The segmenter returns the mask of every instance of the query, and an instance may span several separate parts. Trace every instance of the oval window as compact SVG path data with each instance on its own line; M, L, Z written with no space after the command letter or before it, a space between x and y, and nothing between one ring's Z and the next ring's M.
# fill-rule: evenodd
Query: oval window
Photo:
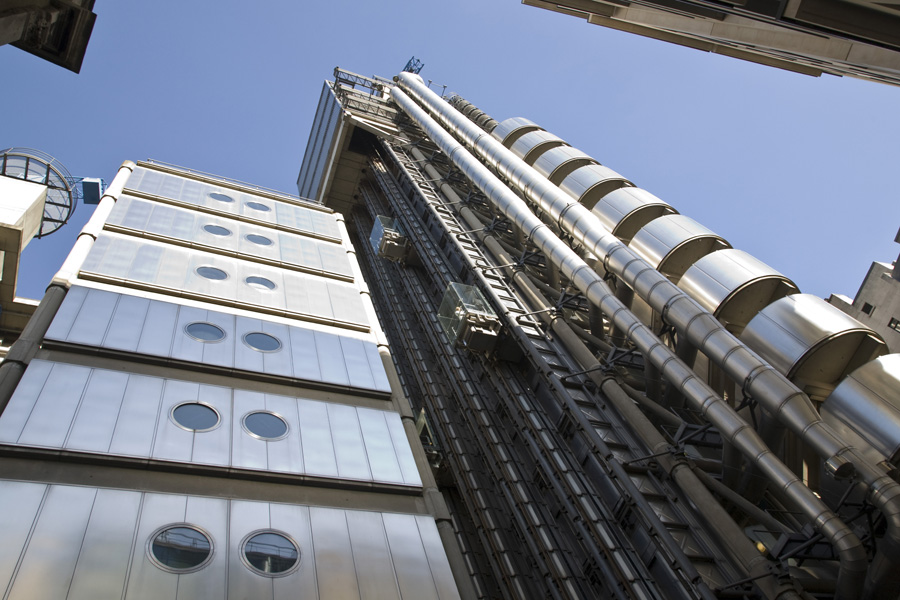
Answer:
M275 283L268 279L262 277L256 276L250 276L245 279L246 283L251 287L256 289L265 291L268 290L273 290L277 287Z
M252 349L263 352L272 352L280 350L282 346L280 340L268 334L260 332L252 332L244 335L243 338L244 342Z
M273 244L272 240L264 236L256 234L249 234L245 236L247 240L255 244L263 246L268 246Z
M243 543L243 557L245 562L252 570L261 575L272 576L284 575L291 571L299 565L300 553L296 544L285 535L272 531L264 531L252 535Z
M206 322L194 322L185 326L185 332L191 337L198 341L205 342L217 342L223 340L226 336L225 331L216 325Z
M231 203L235 201L232 197L222 193L217 192L213 192L208 194L209 197L220 202Z
M210 406L201 403L189 402L174 407L172 411L172 419L182 428L190 431L201 432L212 430L219 424L220 418L218 412Z
M231 235L231 231L224 227L217 225L211 224L207 224L202 228L207 232L214 235L219 236L227 236Z
M177 572L189 572L200 568L208 562L212 555L212 544L208 536L199 530L190 526L182 525L164 528L152 536L150 543L150 554L156 564L167 570Z
M272 209L268 206L259 202L251 201L246 202L246 206L252 209L263 212L268 212Z
M209 266L201 266L196 269L197 274L207 279L214 280L222 280L227 279L228 276L226 272L217 268Z
M271 412L263 411L258 411L247 414L243 419L243 424L246 430L254 436L264 440L276 440L285 437L288 431L287 423L280 417Z

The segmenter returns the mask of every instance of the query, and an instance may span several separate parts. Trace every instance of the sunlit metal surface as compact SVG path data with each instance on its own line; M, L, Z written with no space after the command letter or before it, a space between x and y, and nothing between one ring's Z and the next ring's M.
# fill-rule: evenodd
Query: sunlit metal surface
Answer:
M591 164L599 164L596 160L579 150L567 145L552 148L541 154L533 164L534 168L555 184L559 185L564 178L577 168Z
M152 460L414 486L422 485L399 417L396 413L171 379L36 360L29 367L9 405L0 418L0 444L32 446L121 457L138 457ZM198 402L217 412L221 419L214 426L198 432L179 427L173 419L172 409L186 402ZM287 433L275 441L265 441L242 430L242 417L255 411L273 412L287 424Z
M702 257L721 249L730 248L730 244L717 234L684 215L674 214L662 216L650 222L637 232L629 244L629 248L655 268L676 283L687 270Z
M809 385L830 391L846 374L869 361L887 352L886 345L877 334L819 297L809 294L793 294L773 302L751 320L741 335L741 340L782 373L802 386Z
M599 164L592 164L577 168L562 180L559 185L562 190L574 198L588 210L592 209L605 195L617 189L633 185L628 180L613 170Z
M775 300L799 291L788 278L746 252L736 249L722 249L707 255L696 261L678 281L678 286L686 292L734 333L739 334L750 320L761 310Z
M128 295L75 286L67 295L47 334L47 339L67 343L179 360L279 377L289 377L335 385L387 392L390 388L375 342L331 333L204 309ZM203 343L185 333L185 326L194 322L211 322L226 331L226 340L216 343ZM283 341L283 351L263 354L254 350L241 341L244 335L256 331L268 333Z
M0 525L5 533L0 558L18 568L0 570L0 582L11 599L66 598L73 600L237 597L263 599L292 597L313 598L366 598L359 590L385 598L413 598L425 600L453 600L459 598L433 517L412 514L352 510L297 504L288 504L12 481L1 481L0 486ZM203 532L212 543L212 555L209 562L191 574L180 574L161 569L150 557L149 541L162 528L173 526L191 527ZM261 576L245 563L243 541L264 530L290 537L300 552L299 567L274 578Z
M567 145L565 141L555 135L543 130L539 130L524 134L513 143L510 149L528 164L533 164L542 153L554 148Z
M500 122L491 134L494 138L502 143L509 148L518 138L527 133L541 129L538 125L528 119L520 117L513 117Z
M624 187L612 191L604 195L593 208L592 212L604 226L624 243L628 244L639 230L650 222L659 217L670 214L678 214L675 209L649 192L637 187Z
M900 354L889 354L868 362L851 373L837 386L821 407L823 418L857 445L874 464L887 458L895 467L900 467Z

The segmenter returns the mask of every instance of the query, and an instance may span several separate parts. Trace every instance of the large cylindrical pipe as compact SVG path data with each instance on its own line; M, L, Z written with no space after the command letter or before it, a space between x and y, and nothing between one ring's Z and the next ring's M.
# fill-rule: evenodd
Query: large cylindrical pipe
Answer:
M886 576L884 581L869 580L868 585L873 594L896 597L900 591L900 515L900 486L879 467L870 464L853 448L847 444L821 419L809 398L788 380L739 341L709 313L605 229L594 215L429 90L420 78L404 73L398 77L401 86L426 107L479 156L490 164L518 190L603 262L606 269L622 279L655 310L735 381L743 382L745 392L756 400L825 459L825 466L834 474L845 474L851 464L868 487L870 499L881 511L889 525L877 563L894 565L895 576ZM582 279L583 291L588 298L598 295L605 284L595 281L580 269L575 269L572 280ZM608 301L615 299L611 295L601 308L616 321L615 311L625 310ZM543 237L551 233L536 229L532 237L540 248ZM683 384L692 387L698 383L693 376ZM560 260L551 250L547 255L552 260ZM498 179L496 184L488 184L491 191L501 184Z
M446 155L516 227L520 228L593 304L597 305L661 371L669 381L678 386L699 412L718 428L722 437L730 441L767 474L796 508L805 514L816 529L832 544L842 561L838 587L840 598L859 598L867 564L866 554L858 537L764 445L756 432L721 398L710 388L696 377L691 370L616 298L599 275L552 232L551 228L534 215L525 203L402 90L395 87L391 94L395 101ZM411 78L401 73L400 80L408 85ZM420 78L411 80L427 91ZM481 137L488 135L477 128Z

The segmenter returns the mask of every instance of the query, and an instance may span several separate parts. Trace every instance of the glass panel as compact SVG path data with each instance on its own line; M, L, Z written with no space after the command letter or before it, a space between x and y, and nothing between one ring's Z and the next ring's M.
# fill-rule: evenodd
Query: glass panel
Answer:
M227 203L235 202L232 197L222 193L217 192L209 193L209 197L216 200Z
M272 532L264 532L251 537L244 545L244 557L254 570L264 574L276 574L288 571L298 563L299 557L299 551L294 543L285 536Z
M219 422L219 416L217 412L209 406L198 403L188 403L177 406L173 411L172 414L173 419L181 426L186 429L194 431L206 431L214 428Z
M226 336L224 330L214 324L205 322L194 322L185 326L185 332L191 337L199 341L206 342L222 341Z
M257 276L250 276L245 279L245 282L251 287L260 290L273 290L277 287L275 283L265 278Z
M228 276L227 273L218 268L207 266L201 266L196 269L196 273L201 276L208 279L213 280L222 280L227 279Z
M283 437L287 433L288 429L287 424L279 417L273 413L265 412L254 412L245 416L243 421L245 427L249 432L258 437L264 439L278 439Z
M245 343L250 347L261 352L273 352L281 349L282 345L278 339L268 334L260 332L252 332L246 334L243 338Z
M270 239L264 236L255 234L250 234L246 236L247 240L253 243L264 246L268 246L274 243Z
M269 206L258 202L251 201L246 202L246 206L252 209L264 212L267 212L271 210Z
M219 236L227 236L231 235L231 231L224 227L216 225L211 224L207 224L202 228L207 232Z
M195 529L188 527L171 527L157 534L152 541L151 550L153 556L160 564L175 570L185 570L194 568L204 563L211 556L211 543L207 536Z

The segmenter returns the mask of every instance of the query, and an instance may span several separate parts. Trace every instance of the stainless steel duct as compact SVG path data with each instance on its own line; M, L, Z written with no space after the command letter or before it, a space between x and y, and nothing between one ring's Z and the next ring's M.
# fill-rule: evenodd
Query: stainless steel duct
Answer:
M394 100L462 172L467 175L501 212L535 244L585 296L593 304L599 307L665 377L682 392L700 413L719 429L721 436L737 448L778 486L781 492L796 509L804 513L819 533L833 545L841 561L838 589L839 598L859 598L867 565L866 554L858 537L808 488L765 445L759 436L728 404L694 374L686 365L619 301L596 272L552 232L551 228L532 213L527 204L494 175L458 141L446 131L401 89L395 88L391 92ZM516 160L500 169L513 185L530 190L529 197L534 193L565 196L558 189L480 129L435 96L437 104L431 110L455 115L451 127L466 140L460 129L474 128L471 145L478 148L485 139ZM419 77L404 73L398 77L402 86L426 106L429 92ZM561 221L568 210L547 212ZM654 271L667 284L681 296L688 298L661 275ZM711 316L690 300L692 305L714 322ZM619 247L628 250L616 240ZM769 366L765 372L774 372Z
M490 164L531 202L602 261L606 270L618 276L692 344L706 355L734 381L743 382L743 390L824 458L826 471L841 477L855 469L868 488L870 499L881 511L888 523L888 529L873 565L874 573L867 582L868 591L880 597L896 597L900 590L900 486L879 467L868 463L861 454L844 442L821 418L809 398L781 374L738 340L707 311L613 236L588 209L577 202L512 153L503 145L444 102L426 87L420 78L404 73L398 77L400 84L482 159ZM596 289L605 288L605 284L587 279L581 270L576 270L570 278L592 302L598 301ZM621 304L607 302L599 307L616 323ZM697 383L695 377L677 384L681 392L689 397ZM653 336L655 343L643 342L656 352L661 343ZM504 135L504 122L493 131L496 136ZM553 251L545 251L552 262L561 260ZM646 355L656 364L656 356L645 350ZM640 335L630 335L633 343ZM510 143L508 134L503 142Z

